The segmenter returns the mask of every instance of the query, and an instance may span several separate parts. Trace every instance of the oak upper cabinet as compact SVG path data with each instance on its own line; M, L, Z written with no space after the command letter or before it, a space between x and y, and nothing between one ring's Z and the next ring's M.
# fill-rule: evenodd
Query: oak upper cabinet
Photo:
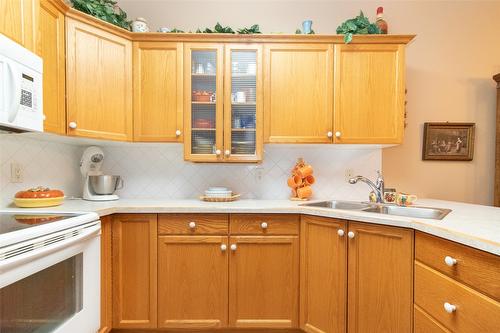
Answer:
M183 47L182 43L170 42L133 42L133 76L134 98L134 141L177 142L182 141L183 121Z
M65 85L65 19L63 9L58 1L50 0L40 0L38 41L38 53L43 59L43 92L44 130L51 133L62 134L66 134L66 117L65 98L66 94Z
M164 328L187 328L191 329L208 328L218 328L227 326L228 295L228 236L172 236L160 236L158 240L158 326Z
M404 129L405 71L404 57L405 49L403 44L336 44L335 48L334 87L334 143L363 144L394 144L402 142Z
M271 44L264 47L265 66L264 71L264 141L271 143L332 143L333 111L333 44Z
M348 332L412 332L413 304L413 230L379 225L371 225L364 223L349 222L348 243Z
M184 148L184 156L186 160L194 161L213 162L222 161L223 157L223 67L224 48L222 44L212 44L208 43L190 44L185 43L184 48L184 72L186 77L184 83L184 123L185 127Z
M246 235L230 236L229 281L229 326L240 328L298 328L299 252L298 223L294 223L296 216L290 217L286 215L277 216L275 221L272 216L261 221L256 217L231 215L231 233L238 233Z
M300 307L300 326L305 332L312 333L346 332L347 288L347 225L345 221L328 218L302 215L301 220L301 242Z
M113 216L112 237L112 262L113 328L157 328L157 214L119 214Z
M67 51L67 134L73 136L128 141L132 139L132 48L131 41L87 24L68 17L66 21Z
M262 63L262 46L249 44L225 44L224 101L224 160L228 162L256 162L262 160L263 134L262 136L263 122Z
M38 8L39 0L0 0L0 13L2 13L2 17L0 21L0 33L1 33L30 50L34 52L36 51L36 40Z
M185 159L197 162L254 162L262 160L262 53L260 45L246 44L217 44L193 43L184 45L184 70L185 76L184 89Z

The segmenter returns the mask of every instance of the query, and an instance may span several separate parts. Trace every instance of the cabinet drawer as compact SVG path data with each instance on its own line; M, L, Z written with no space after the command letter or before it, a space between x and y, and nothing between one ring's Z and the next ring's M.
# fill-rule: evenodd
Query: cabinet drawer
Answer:
M417 306L414 306L414 333L452 333L444 327L427 313Z
M500 325L500 304L492 299L475 291L467 286L463 285L431 268L420 263L416 262L415 267L415 303L426 312L432 314L439 322L452 331L457 332L497 332ZM445 302L450 304L456 306L456 310L451 313L446 312L444 306Z
M262 235L266 234L273 235L299 235L299 216L292 214L230 214L230 230L231 234L252 235Z
M417 260L483 293L488 295L496 300L500 300L500 257L489 253L423 233L416 233L415 248L415 256ZM449 267L445 262L446 256L456 259L456 263Z
M228 214L160 214L158 220L158 235L169 234L187 234L200 235L205 234L224 235L228 235Z

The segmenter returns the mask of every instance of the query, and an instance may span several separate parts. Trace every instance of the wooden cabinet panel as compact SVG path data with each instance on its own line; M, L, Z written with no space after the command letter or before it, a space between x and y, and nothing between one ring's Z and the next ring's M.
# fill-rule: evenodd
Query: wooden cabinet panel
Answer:
M230 238L231 248L230 252L229 295L229 326L233 327L274 328L298 328L298 299L299 277L299 241L297 236L235 236Z
M300 271L300 328L309 333L322 333L345 332L346 328L347 288L347 243L345 234L347 225L345 221L328 218L309 216L302 216L301 221ZM339 235L339 230L343 230L344 234Z
M228 292L228 236L161 236L158 240L158 327L173 328L218 328L227 326Z
M382 144L401 143L403 139L404 123L405 76L404 57L404 45L392 44L371 45L337 44L335 48L335 75L334 121L335 143L345 143Z
M66 134L66 117L65 98L66 94L65 85L65 18L63 13L57 2L50 0L40 0L39 22L38 45L38 53L43 59L43 92L44 130L48 132L59 134Z
M112 269L113 293L113 328L157 328L157 214L119 214L113 216L112 248L113 265Z
M450 241L439 238L425 233L417 232L415 239L415 259L457 280L470 286L475 289L492 297L497 300L500 300L500 257ZM446 255L456 260L456 264L450 267L445 262Z
M413 307L413 231L407 229L362 223L349 222L349 232L354 233L354 237L348 240L348 332L411 332L412 327Z
M299 215L289 214L230 214L230 230L231 234L250 235L299 235Z
M498 332L500 325L500 303L475 291L467 286L463 285L423 264L415 262L415 303L421 308L427 312L432 314L438 321L453 332ZM446 302L456 306L456 310L451 313L446 312L443 304Z
M331 137L327 133L332 131L333 107L333 45L329 44L271 44L265 46L264 51L265 60L264 79L264 141L272 143L331 143Z
M99 333L108 333L112 327L112 216L105 216L100 218L101 220L101 309L100 313L101 325Z
M133 58L134 114L134 141L182 142L183 90L183 43L170 42L134 42L133 49Z
M68 135L124 141L132 139L132 83L131 79L132 65L132 46L130 41L68 17L66 21L67 51L67 109Z
M181 214L160 214L158 224L158 234L175 234L198 235L206 235L210 234L217 235L228 235L228 214L189 214L183 213Z
M37 26L38 6L38 0L0 0L0 13L2 13L2 18L0 21L0 32L11 39L34 52L36 51L35 46Z
M444 327L437 321L419 307L415 305L414 310L414 328L413 333L450 333L450 331Z

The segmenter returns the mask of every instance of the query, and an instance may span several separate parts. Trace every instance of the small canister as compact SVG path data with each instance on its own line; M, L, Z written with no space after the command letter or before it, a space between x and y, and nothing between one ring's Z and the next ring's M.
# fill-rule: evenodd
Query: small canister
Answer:
M149 32L150 30L145 19L141 17L138 17L133 21L131 25L133 33L134 32Z

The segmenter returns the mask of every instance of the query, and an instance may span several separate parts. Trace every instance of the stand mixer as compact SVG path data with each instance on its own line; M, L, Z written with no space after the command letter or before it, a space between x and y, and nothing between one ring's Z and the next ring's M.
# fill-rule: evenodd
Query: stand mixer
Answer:
M113 193L118 189L123 188L123 181L120 176L103 175L101 168L104 158L104 152L100 147L94 146L90 146L83 153L80 163L80 170L85 179L83 189L83 199L91 201L107 201L118 200L119 196Z

